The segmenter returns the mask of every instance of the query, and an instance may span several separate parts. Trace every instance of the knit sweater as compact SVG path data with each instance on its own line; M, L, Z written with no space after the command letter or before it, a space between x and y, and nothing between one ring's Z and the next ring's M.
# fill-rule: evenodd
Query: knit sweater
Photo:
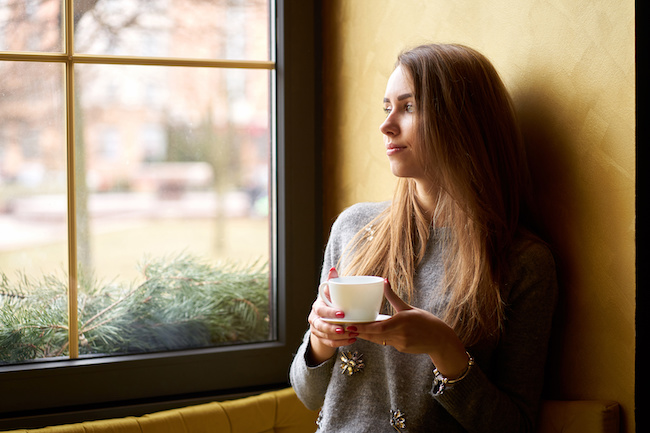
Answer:
M339 348L333 357L317 366L308 365L306 355L309 348L309 330L294 358L290 371L291 383L302 402L310 409L321 409L318 422L318 432L447 432L533 432L541 393L550 328L557 297L557 286L554 260L548 248L541 243L521 239L515 242L509 257L510 272L501 289L506 308L505 329L498 340L482 341L467 349L476 361L467 376L437 396L432 391L434 367L428 354L404 354L389 346L383 346L360 339L350 345ZM440 316L448 301L439 286L444 274L439 230L433 230L424 258L418 267L414 278L415 294L410 304ZM350 239L386 207L387 203L360 203L345 210L334 223L326 249L321 278L325 282L329 268L336 265ZM363 368L348 368L350 358L360 359Z

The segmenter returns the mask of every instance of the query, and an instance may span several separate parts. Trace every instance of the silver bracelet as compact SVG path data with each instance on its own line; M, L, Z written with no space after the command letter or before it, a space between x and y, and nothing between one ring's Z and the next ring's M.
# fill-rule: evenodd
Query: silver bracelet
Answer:
M466 353L469 359L467 367L464 371L458 378L454 379L449 379L440 373L436 367L433 371L434 377L433 382L432 395L437 396L442 395L444 391L448 385L452 385L459 382L467 376L471 368L474 364L474 359L467 351Z

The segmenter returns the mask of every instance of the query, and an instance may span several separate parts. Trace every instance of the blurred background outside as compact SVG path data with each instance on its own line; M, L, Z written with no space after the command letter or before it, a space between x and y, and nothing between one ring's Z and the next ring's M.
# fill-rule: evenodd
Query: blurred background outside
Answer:
M267 276L262 289L268 294L268 275L271 243L269 190L271 175L271 100L272 70L259 69L78 63L74 65L74 131L66 131L65 64L58 62L0 59L0 274L5 276L0 298L15 308L50 275L66 282L69 243L67 181L73 175L75 184L77 269L85 279L79 293L87 296L110 284L113 305L148 279L145 270L151 262L172 262L181 258L195 265L205 263L215 269L225 266ZM267 0L76 0L73 25L75 53L84 55L243 60L270 60L270 6ZM0 52L65 53L64 0L0 0ZM75 134L74 168L67 166L66 133ZM65 348L59 351L33 351L31 358L65 354ZM263 320L268 323L269 299L265 300ZM13 323L14 339L18 328L26 339L25 328ZM80 322L85 304L80 299Z

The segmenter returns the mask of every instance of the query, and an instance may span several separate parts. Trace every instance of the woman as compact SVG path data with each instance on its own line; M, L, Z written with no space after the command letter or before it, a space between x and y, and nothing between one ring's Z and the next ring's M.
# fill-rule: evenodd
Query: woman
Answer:
M301 400L311 409L321 408L318 432L523 432L534 431L552 316L557 296L554 261L548 249L526 227L528 175L524 151L508 92L490 62L477 51L461 45L425 45L402 53L388 81L383 105L387 117L380 127L392 173L399 178L392 203L361 203L345 210L334 224L325 253L322 280L342 274L379 275L386 278L384 291L390 319L366 324L345 325L344 311L338 311L317 298L308 319L310 327L290 369L291 382Z

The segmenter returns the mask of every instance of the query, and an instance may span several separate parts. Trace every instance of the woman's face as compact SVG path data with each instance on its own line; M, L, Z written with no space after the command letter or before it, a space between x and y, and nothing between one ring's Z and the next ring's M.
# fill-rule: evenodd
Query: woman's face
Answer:
M398 177L408 177L418 179L423 179L424 170L415 150L417 109L413 90L410 78L405 72L402 67L398 66L391 75L388 81L383 102L383 106L387 117L379 127L384 137L384 142L392 173Z

